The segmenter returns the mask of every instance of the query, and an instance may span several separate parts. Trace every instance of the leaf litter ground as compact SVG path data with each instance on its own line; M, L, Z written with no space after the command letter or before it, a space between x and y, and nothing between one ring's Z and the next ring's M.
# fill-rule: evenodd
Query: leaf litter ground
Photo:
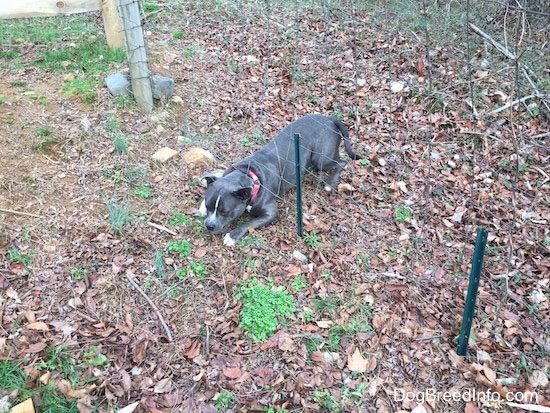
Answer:
M197 10L164 6L145 23L152 72L175 77L177 95L150 114L115 103L105 89L99 89L97 102L87 103L61 94L62 76L37 68L3 70L0 86L5 102L0 105L0 207L33 215L3 214L0 279L2 291L0 354L2 359L17 360L33 380L44 379L48 350L63 347L78 379L74 385L55 367L48 378L68 397L79 398L79 411L107 411L139 401L138 411L266 411L280 407L292 411L427 411L442 412L515 411L503 398L508 394L536 394L538 406L549 406L550 392L544 377L550 370L548 277L550 262L548 148L539 136L548 130L548 121L519 112L507 117L472 117L464 99L468 92L459 53L450 46L432 48L432 88L445 90L437 99L428 94L423 48L385 26L371 14L330 15L294 8L291 14ZM235 249L225 248L219 238L206 235L194 213L204 191L198 179L205 170L220 169L258 149L292 119L311 112L343 115L356 149L366 160L350 162L342 176L338 193L327 195L313 179L306 177L304 200L306 239L295 236L294 192L280 202L281 222L254 232ZM295 297L296 313L263 343L253 341L240 328L242 303L236 298L236 288L251 277L286 287ZM475 235L479 226L487 226L490 235L469 354L461 364L455 353ZM162 145L184 152L193 145L207 148L218 158L214 166L188 165L177 159L166 164L153 163L149 157ZM512 82L486 72L473 79L483 97L477 110L486 113L494 107L495 97L510 93ZM132 218L115 233L106 206L128 204ZM115 118L128 142L128 153L117 153L108 126ZM463 400L419 400L430 392L466 395ZM179 254L167 247L177 240L189 240L190 254ZM45 151L38 129L49 126L55 138ZM469 400L470 391L500 393L500 398ZM157 307L158 312L129 284L130 276ZM136 187L150 188L151 198L136 196ZM165 319L173 338L171 342L158 317ZM293 258L295 249L306 255L307 263ZM27 89L38 92L48 103L40 103ZM94 356L106 356L106 363L93 364ZM167 227L175 236L146 222ZM303 278L303 289L292 283ZM401 400L404 394L417 400Z

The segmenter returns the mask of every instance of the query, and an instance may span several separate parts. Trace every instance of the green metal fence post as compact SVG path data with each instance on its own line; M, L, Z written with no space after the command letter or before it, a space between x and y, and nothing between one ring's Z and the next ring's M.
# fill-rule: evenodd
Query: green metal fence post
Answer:
M478 229L471 270L462 323L461 331L460 333L457 354L461 356L465 356L468 348L468 342L472 325L481 273L487 238L487 231L484 227Z
M296 175L296 200L297 222L297 231L299 236L303 238L303 227L302 204L302 179L301 166L300 143L300 134L294 134L295 155Z

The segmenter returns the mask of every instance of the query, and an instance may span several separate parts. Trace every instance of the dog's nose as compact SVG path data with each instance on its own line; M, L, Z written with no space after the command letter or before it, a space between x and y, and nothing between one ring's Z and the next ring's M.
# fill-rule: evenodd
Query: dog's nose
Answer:
M209 222L205 222L204 225L207 230L211 232L213 231L215 226L211 223Z

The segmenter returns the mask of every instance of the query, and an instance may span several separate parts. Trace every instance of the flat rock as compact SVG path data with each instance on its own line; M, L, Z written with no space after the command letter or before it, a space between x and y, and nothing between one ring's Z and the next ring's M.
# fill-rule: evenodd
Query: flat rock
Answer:
M308 257L299 251L298 250L294 250L292 256L293 254L293 258L304 263L305 263L308 261Z
M405 83L398 81L392 81L390 85L390 90L394 93L398 93L402 92L405 88Z
M109 90L113 96L129 96L131 93L131 86L127 76L121 73L116 73L109 76L105 79L106 84Z
M158 150L152 155L152 159L159 162L164 163L171 159L172 158L178 153L177 151L167 147L163 147Z
M212 164L215 160L213 154L206 150L202 148L198 147L192 147L183 154L183 159L185 163L193 165L198 165L203 164L207 165Z

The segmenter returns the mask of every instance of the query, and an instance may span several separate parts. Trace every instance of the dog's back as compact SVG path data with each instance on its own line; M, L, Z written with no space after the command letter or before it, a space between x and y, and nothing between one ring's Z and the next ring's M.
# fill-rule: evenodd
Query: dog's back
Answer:
M344 138L346 151L352 159L360 158L352 151L347 129L343 123L336 119L315 114L305 116L288 125L263 149L232 165L218 181L210 179L205 200L206 218L205 227L214 234L222 232L233 221L247 209L254 218L250 221L236 228L224 237L224 245L233 245L247 233L249 225L257 229L278 220L277 200L296 184L296 164L294 135L298 134L301 138L299 142L301 165L301 176L306 169L320 172L332 171L325 183L325 188L330 191L334 186L346 162L340 159L339 150L340 141Z

